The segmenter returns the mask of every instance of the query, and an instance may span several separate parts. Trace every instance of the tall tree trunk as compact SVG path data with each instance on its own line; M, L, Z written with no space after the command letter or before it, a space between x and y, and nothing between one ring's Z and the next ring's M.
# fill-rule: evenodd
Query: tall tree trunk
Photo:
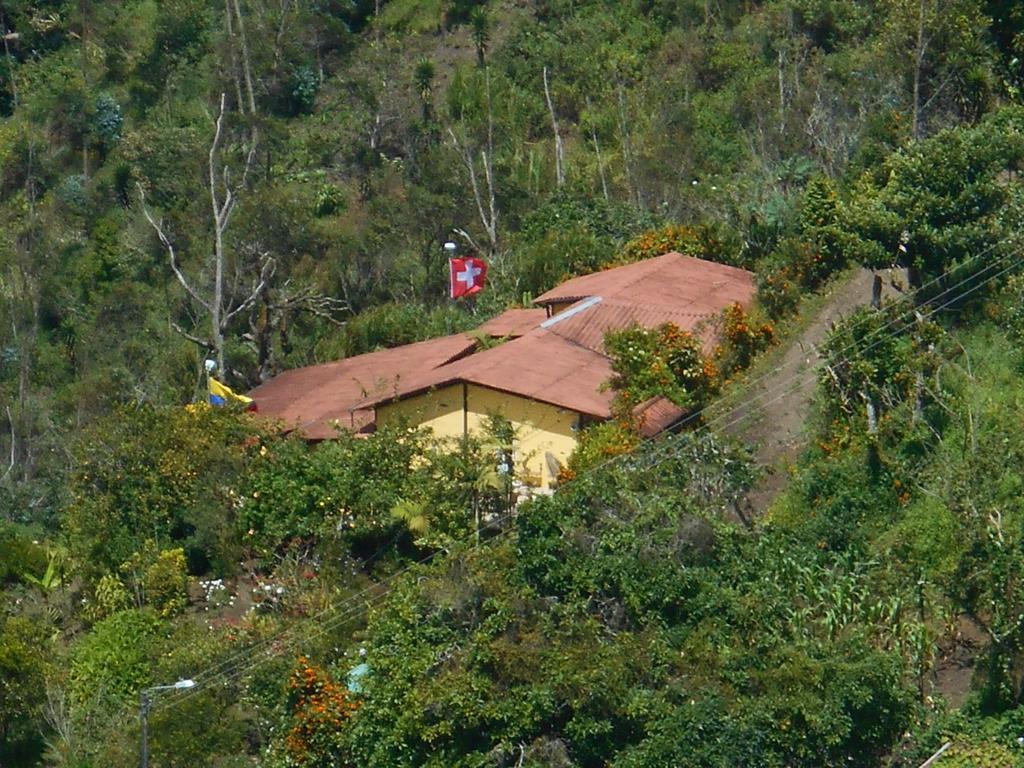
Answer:
M921 120L921 99L920 95L922 74L928 43L925 34L925 0L919 0L915 50L912 91L912 138L916 140L920 138L921 132L920 126Z
M548 66L543 67L543 80L545 97L551 119L553 129L555 148L556 184L560 188L565 184L565 177L563 161L563 146L555 111L550 92L548 76Z
M591 120L591 134L592 142L594 147L598 165L598 170L604 198L607 202L609 196L601 150L595 126ZM589 95L586 100L588 113L591 111L591 107Z
M785 97L784 74L784 58L781 46L777 53L777 74L779 98L779 105L778 109L779 115L779 127L780 133L784 133L786 124L785 117Z
M231 0L225 0L225 8L226 28L228 35L228 44L230 53L231 69L233 83L235 87L236 103L240 113L245 114L245 101L243 97L239 62L234 29L234 12L231 4Z

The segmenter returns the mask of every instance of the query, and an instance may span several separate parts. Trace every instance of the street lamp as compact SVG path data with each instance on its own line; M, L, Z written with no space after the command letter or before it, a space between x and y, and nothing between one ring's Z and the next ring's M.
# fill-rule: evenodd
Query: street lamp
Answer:
M141 768L148 768L149 764L148 743L148 715L151 702L151 694L158 692L170 690L182 690L192 688L197 684L191 679L182 679L172 684L155 686L140 690L141 749Z

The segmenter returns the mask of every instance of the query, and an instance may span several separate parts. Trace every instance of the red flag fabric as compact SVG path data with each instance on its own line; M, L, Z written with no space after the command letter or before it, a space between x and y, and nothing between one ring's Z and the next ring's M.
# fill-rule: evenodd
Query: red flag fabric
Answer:
M483 287L486 281L487 265L483 260L475 257L450 258L450 295L453 300L463 296L471 296L479 292Z

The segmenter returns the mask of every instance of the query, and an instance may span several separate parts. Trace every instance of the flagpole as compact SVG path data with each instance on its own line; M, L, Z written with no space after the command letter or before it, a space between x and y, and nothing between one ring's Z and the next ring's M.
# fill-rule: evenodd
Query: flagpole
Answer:
M209 405L211 402L211 385L210 381L213 372L216 368L216 361L210 358L204 359L204 367L206 374L206 391L205 402Z
M453 263L452 259L456 257L458 249L457 243L452 240L448 240L443 245L443 250L447 258L447 262L449 275L448 288L448 296L451 307L455 305L454 287L455 279Z

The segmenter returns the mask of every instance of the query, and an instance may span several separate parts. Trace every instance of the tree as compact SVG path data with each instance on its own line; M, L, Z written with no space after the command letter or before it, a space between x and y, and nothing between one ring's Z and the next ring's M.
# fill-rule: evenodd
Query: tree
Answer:
M919 139L924 135L927 116L939 106L946 106L948 111L970 119L980 115L989 96L986 84L989 55L984 40L986 21L980 2L976 0L888 0L883 5L887 18L879 43L887 48L886 54L909 51L910 55L903 68L910 82L911 139Z
M155 219L145 203L144 190L140 184L139 189L144 214L167 251L173 273L188 295L209 314L210 326L209 341L188 335L194 342L212 349L216 357L218 371L224 372L224 335L232 320L256 302L274 269L274 260L267 254L258 254L258 272L246 296L240 299L227 294L225 282L227 263L225 247L225 235L237 202L237 194L245 185L256 151L256 132L252 134L238 185L232 182L228 165L222 165L222 146L226 107L226 95L222 92L213 138L208 155L208 183L215 249L210 259L214 275L212 287L205 291L185 275L179 263L174 244L165 230L162 222Z
M968 257L986 253L1008 234L1007 207L1011 195L1001 175L1016 170L1024 157L1024 115L1016 108L1008 108L976 126L949 129L894 154L879 173L863 175L844 211L845 225L858 237L847 246L865 265L876 269L898 264L909 269L911 285L920 285L923 276L936 276Z
M426 122L430 120L432 108L433 84L436 72L434 65L429 59L421 59L416 65L413 75L413 79L421 102L422 116L423 121Z
M470 19L473 40L476 47L477 59L477 66L482 69L486 67L486 55L487 49L490 39L491 25L491 21L486 9L483 5L474 8L471 14Z
M8 617L0 627L0 757L6 766L34 765L42 750L41 735L39 726L45 701L47 662L44 654L47 644L43 629L24 618Z

